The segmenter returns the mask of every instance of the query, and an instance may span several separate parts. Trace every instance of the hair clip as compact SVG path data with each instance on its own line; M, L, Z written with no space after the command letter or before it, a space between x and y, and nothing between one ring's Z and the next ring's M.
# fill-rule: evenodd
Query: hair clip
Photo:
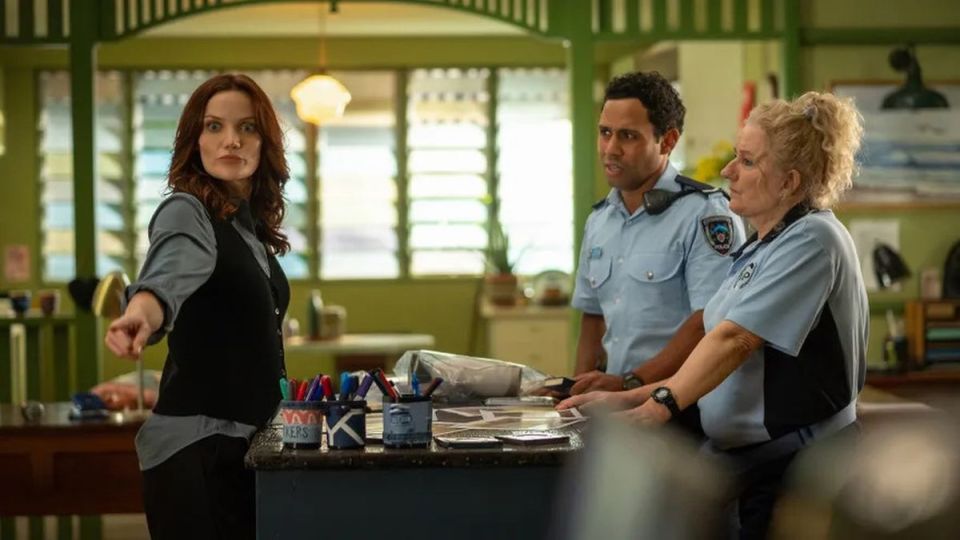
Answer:
M804 117L808 120L812 120L814 116L816 109L814 105L807 105L803 111L803 113Z

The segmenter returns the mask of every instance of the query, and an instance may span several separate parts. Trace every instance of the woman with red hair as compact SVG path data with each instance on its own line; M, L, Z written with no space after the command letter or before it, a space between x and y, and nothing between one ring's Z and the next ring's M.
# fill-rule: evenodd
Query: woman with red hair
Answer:
M289 284L275 257L289 251L289 243L280 228L284 213L283 187L289 177L278 120L268 97L250 77L237 74L222 74L202 83L189 98L179 121L168 178L170 195L160 204L149 225L150 248L138 280L127 289L125 312L109 326L104 342L118 356L136 359L144 347L168 336L168 349L157 404L137 436L137 450L144 481L144 504L152 538L255 538L254 476L242 463L251 435L271 419L281 398L277 381L285 375L281 325L289 300Z

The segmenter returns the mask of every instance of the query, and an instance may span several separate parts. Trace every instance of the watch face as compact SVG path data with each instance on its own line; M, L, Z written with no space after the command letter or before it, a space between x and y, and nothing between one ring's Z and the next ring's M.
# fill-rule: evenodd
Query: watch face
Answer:
M669 391L666 387L662 387L656 389L653 394L654 399L658 401L665 399L669 396Z

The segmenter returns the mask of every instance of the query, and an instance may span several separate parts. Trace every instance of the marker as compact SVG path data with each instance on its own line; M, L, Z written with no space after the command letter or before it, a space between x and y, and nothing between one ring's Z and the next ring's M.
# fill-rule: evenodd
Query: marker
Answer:
M387 379L391 393L393 394L394 399L398 399L401 395L398 387L395 381L390 379ZM386 377L385 375L384 373L384 377Z
M306 379L299 383L299 385L296 396L297 401L302 401L305 399L307 390L309 385Z
M364 399L374 381L374 377L373 377L368 373L366 373L355 395L361 399Z
M348 400L353 400L359 387L359 377L356 375L351 375L349 378L350 392L348 396Z
M319 375L311 380L304 397L304 401L314 401L317 394L317 390L320 385L320 377Z
M351 394L354 390L352 379L348 374L347 376L343 378L340 391L340 395L339 397L340 401L349 401Z
M298 383L296 379L292 378L288 380L288 395L290 400L296 400L296 396L298 388Z
M424 392L424 397L430 397L436 389L443 381L443 379L439 377L435 377L430 383Z
M420 395L420 386L418 377L414 373L411 378L411 385L413 393L416 397Z
M327 401L334 401L334 395L332 387L332 383L330 377L324 374L321 379L321 385L323 390L323 394Z
M378 387L383 395L384 396L395 400L393 391L383 372L379 367L370 372L373 381Z
M279 383L282 399L285 400L289 400L289 389L287 380L283 377L279 378Z

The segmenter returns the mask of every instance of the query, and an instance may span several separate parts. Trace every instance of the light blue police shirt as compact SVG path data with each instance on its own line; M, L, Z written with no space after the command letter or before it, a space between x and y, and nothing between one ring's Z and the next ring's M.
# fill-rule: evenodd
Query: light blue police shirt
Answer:
M739 254L719 290L705 308L704 322L707 332L726 319L761 337L766 344L754 353L721 384L698 401L704 431L717 448L724 449L767 441L803 428L815 437L834 432L855 421L856 397L863 385L869 322L867 298L852 238L831 211L813 211L797 206L759 243L752 238Z
M606 198L596 205L586 224L579 261L572 306L585 313L603 315L606 327L603 343L607 356L606 372L619 375L635 369L660 351L691 313L703 308L718 288L731 264L730 254L743 243L744 231L740 218L731 213L726 198L719 192L710 194L696 193L682 197L659 215L650 215L641 207L629 215L618 189L612 189ZM676 169L669 164L656 183L655 189L681 191Z

